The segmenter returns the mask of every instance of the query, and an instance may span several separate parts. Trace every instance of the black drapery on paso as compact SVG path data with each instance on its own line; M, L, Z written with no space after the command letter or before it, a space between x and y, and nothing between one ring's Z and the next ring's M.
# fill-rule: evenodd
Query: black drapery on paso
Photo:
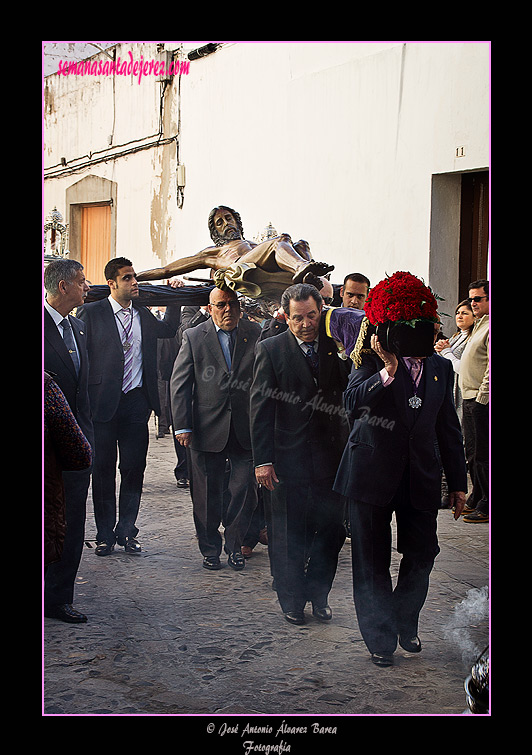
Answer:
M208 304L210 291L215 287L210 284L195 286L186 286L175 288L169 285L140 284L139 286L139 297L135 300L139 305L148 307L159 306L165 306L169 304L179 304L183 306L204 306ZM108 285L92 285L85 300L86 303L103 299L109 296L110 290Z

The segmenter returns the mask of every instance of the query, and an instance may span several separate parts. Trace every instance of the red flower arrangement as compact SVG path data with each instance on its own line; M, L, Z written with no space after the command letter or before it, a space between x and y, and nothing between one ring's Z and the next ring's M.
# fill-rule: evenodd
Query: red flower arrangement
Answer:
M369 292L364 308L366 316L373 326L387 322L404 322L414 326L417 321L421 320L438 322L437 300L431 289L419 279L408 272L399 271L375 285Z

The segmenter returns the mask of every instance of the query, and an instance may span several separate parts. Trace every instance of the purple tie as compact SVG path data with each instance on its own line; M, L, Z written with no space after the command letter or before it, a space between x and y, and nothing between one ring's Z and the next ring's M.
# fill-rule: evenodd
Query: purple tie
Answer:
M133 360L132 325L132 319L130 309L123 309L118 312L121 317L123 328L123 337L122 342L124 350L124 373L123 378L122 391L126 393L131 390L132 384Z
M421 360L416 360L412 359L410 362L410 372L414 385L417 386L421 370L422 364Z

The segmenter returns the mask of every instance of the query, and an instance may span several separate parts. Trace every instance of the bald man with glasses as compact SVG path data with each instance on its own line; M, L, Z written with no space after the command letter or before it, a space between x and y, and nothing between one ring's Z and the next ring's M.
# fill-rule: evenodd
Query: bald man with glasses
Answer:
M223 548L228 555L228 565L236 571L243 570L245 563L241 547L257 503L257 485L255 480L250 438L249 397L253 369L255 345L261 333L259 324L242 318L239 301L235 293L227 289L215 288L211 291L208 309L211 316L206 322L184 331L182 345L175 362L170 385L173 422L177 441L188 449L194 521L204 568L214 571L221 568L220 556ZM225 511L223 543L219 529L223 516L224 479L227 461L230 466L228 489L230 499Z

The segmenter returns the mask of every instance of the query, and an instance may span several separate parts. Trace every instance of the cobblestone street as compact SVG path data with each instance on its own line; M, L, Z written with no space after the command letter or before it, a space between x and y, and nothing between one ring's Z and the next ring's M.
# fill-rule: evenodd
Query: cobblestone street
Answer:
M412 656L398 648L393 668L375 667L359 634L352 598L350 543L344 545L330 601L333 622L321 624L307 611L307 624L293 627L284 620L271 585L267 548L258 544L242 572L234 572L225 562L218 573L204 570L194 534L189 491L177 489L173 472L175 457L171 435L158 440L150 424L150 445L144 491L138 523L142 554L129 556L120 548L104 559L94 555L95 531L90 499L88 505L86 545L78 575L74 606L88 615L87 624L71 625L44 618L43 713L47 716L177 716L198 729L207 745L232 742L233 753L247 740L275 745L292 741L292 752L299 752L298 739L276 732L283 721L303 719L308 730L313 722L337 729L318 740L327 747L331 736L341 736L359 715L463 715L467 710L464 682L473 662L488 643L488 525L470 525L454 520L449 510L439 511L440 554L433 572L428 599L421 615L420 635L424 652ZM269 735L248 736L243 727L250 723L274 728ZM228 726L239 726L238 735L227 731Z

